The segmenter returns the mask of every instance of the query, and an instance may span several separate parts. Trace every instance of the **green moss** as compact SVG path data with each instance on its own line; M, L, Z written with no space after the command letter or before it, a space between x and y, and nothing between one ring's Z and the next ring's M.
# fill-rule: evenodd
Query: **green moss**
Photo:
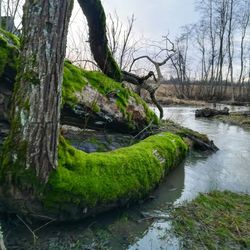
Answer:
M18 48L20 45L17 37L10 33L1 29L0 30L0 76L4 71L5 67L7 67L8 66L16 69L17 64L17 60Z
M131 127L134 126L131 114L127 109L129 98L134 98L137 104L143 106L146 116L147 122L153 121L154 124L158 124L159 120L153 111L149 109L148 105L135 93L129 89L125 88L119 83L108 77L101 72L93 71L87 71L80 68L72 64L68 61L65 61L64 74L62 94L63 104L67 103L68 105L73 106L77 104L77 99L75 95L76 91L81 91L88 83L101 94L108 97L111 93L116 99L116 103L120 110L123 114L130 122ZM96 105L93 105L93 112L99 111L99 108L96 107Z
M175 218L173 225L174 230L183 240L184 249L250 249L250 195L237 194L230 192L221 192L215 191L209 194L203 194L190 203L176 209L173 213Z
M140 104L143 105L145 113L146 113L148 124L151 121L153 121L153 124L158 124L158 125L160 124L160 120L159 119L155 114L149 107L145 101L139 96L135 93L133 91L133 96L135 99L137 104L140 105Z
M69 145L64 139L61 139L59 150L59 164L58 168L50 177L48 187L45 193L44 201L46 205L51 208L57 208L68 202L80 204L87 207L93 207L98 204L104 204L125 199L127 201L135 200L143 197L158 184L166 172L180 162L184 157L187 151L187 147L180 137L167 133L161 133L150 137L139 143L132 146L105 153L96 153L88 154L78 150Z
M91 107L94 112L96 113L100 112L100 108L95 100L92 104L92 107Z
M64 73L63 78L62 98L62 101L63 104L67 103L68 105L73 106L77 103L77 99L75 95L75 91L80 91L85 87L88 82L88 80L86 79L84 71L77 67L73 65L68 61L65 61Z

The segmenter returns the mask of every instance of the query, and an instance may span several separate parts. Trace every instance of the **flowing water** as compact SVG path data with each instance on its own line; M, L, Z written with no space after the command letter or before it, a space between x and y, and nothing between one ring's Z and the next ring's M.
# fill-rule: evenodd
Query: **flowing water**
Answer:
M208 192L212 190L229 190L235 192L250 193L250 132L239 127L222 123L214 120L200 119L195 119L194 113L196 108L190 107L169 107L164 109L164 118L171 119L180 123L184 126L208 135L220 149L217 153L207 154L203 152L191 152L183 164L176 168L165 178L163 182L152 194L149 200L137 205L127 208L116 210L96 217L83 222L73 223L69 225L51 225L41 230L37 233L39 237L36 245L32 245L32 236L25 227L19 224L11 230L7 230L8 237L12 239L8 249L113 249L146 250L165 249L169 250L174 249L179 249L181 244L178 238L169 231L171 227L171 218L169 218L169 210L174 206L193 199L200 193ZM231 107L232 111L242 110L244 108L236 108Z

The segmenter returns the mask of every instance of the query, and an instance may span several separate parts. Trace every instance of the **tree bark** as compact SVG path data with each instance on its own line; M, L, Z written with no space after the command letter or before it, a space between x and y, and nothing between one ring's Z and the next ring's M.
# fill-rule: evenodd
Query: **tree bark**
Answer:
M118 65L115 61L108 47L108 42L106 34L106 17L100 0L78 0L80 6L83 12L87 19L89 28L89 41L92 53L96 62L101 69L105 74L119 82L123 79Z
M23 23L23 37L21 46L20 63L18 71L17 81L15 86L13 100L13 107L11 117L11 130L3 151L8 154L8 161L3 162L5 166L15 166L19 164L20 168L31 169L42 182L47 182L51 170L57 168L57 151L59 131L60 108L62 81L63 67L66 45L67 30L73 4L72 0L55 0L47 1L43 0L37 1L27 0L24 6Z

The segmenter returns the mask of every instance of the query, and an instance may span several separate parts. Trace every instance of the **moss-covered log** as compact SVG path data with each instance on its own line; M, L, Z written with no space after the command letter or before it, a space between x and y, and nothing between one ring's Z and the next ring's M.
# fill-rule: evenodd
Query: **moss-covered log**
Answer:
M62 93L62 108L61 123L76 126L83 128L98 129L102 129L136 134L151 122L157 124L158 120L155 114L151 111L143 100L136 94L110 78L99 72L90 72L81 69L73 65L67 60L64 65L64 75ZM0 29L0 39L2 39L2 43L0 43L0 61L3 62L2 67L2 75L0 72L0 131L5 131L8 121L9 101L13 90L14 80L16 74L17 58L19 47L19 42L17 37Z
M90 72L79 68L66 61L64 67L64 75L62 92L61 119L61 124L72 125L81 128L100 130L104 130L115 132L120 132L130 134L135 134L151 123L155 125L159 123L158 119L154 112L150 110L148 106L137 94L99 72ZM13 82L8 84L6 88L5 84L1 85L0 92L0 131L2 132L6 131L6 125L8 128L8 115L12 91Z
M37 194L33 196L23 197L20 202L20 194L25 194L25 190L20 191L16 188L9 190L0 190L5 192L4 197L5 210L15 212L22 212L32 216L45 215L60 220L67 220L83 218L118 206L137 201L147 196L149 192L157 186L168 171L182 161L186 154L187 150L187 146L180 137L169 133L162 133L149 137L139 143L132 146L105 153L94 153L88 154L71 147L62 137L59 146L59 168L52 173L46 186L36 186ZM33 180L29 179L28 170L23 169L19 174L22 175L21 180L26 184L19 187L35 185ZM8 201L8 193L14 190L17 195L15 202L12 197Z
M102 129L121 132L129 134L135 134L142 130L146 126L150 123L157 125L159 121L157 117L154 113L140 97L132 91L110 78L99 72L91 72L83 70L73 65L69 62L65 62L63 87L62 96L63 104L61 122L64 124L76 126L81 128Z

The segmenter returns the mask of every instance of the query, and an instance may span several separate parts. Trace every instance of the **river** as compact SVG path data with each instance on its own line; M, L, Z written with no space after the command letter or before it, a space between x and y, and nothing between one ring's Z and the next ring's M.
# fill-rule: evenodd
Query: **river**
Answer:
M164 108L164 118L174 120L182 125L205 134L221 149L214 154L194 151L190 152L184 163L179 166L169 173L166 177L163 182L151 195L150 199L140 204L135 205L129 208L119 209L110 212L81 222L64 225L50 225L44 228L37 233L38 238L35 245L32 245L33 238L26 228L20 222L8 232L7 240L12 239L8 245L10 249L58 249L62 250L75 249L98 249L159 250L157 249L175 250L179 249L181 245L181 241L170 232L171 224L171 219L169 216L169 212L173 207L193 199L200 193L208 192L212 190L229 190L235 192L250 193L250 131L245 130L237 126L229 125L218 121L199 118L195 118L194 113L196 108L180 106ZM230 107L231 110L236 111L250 108Z

